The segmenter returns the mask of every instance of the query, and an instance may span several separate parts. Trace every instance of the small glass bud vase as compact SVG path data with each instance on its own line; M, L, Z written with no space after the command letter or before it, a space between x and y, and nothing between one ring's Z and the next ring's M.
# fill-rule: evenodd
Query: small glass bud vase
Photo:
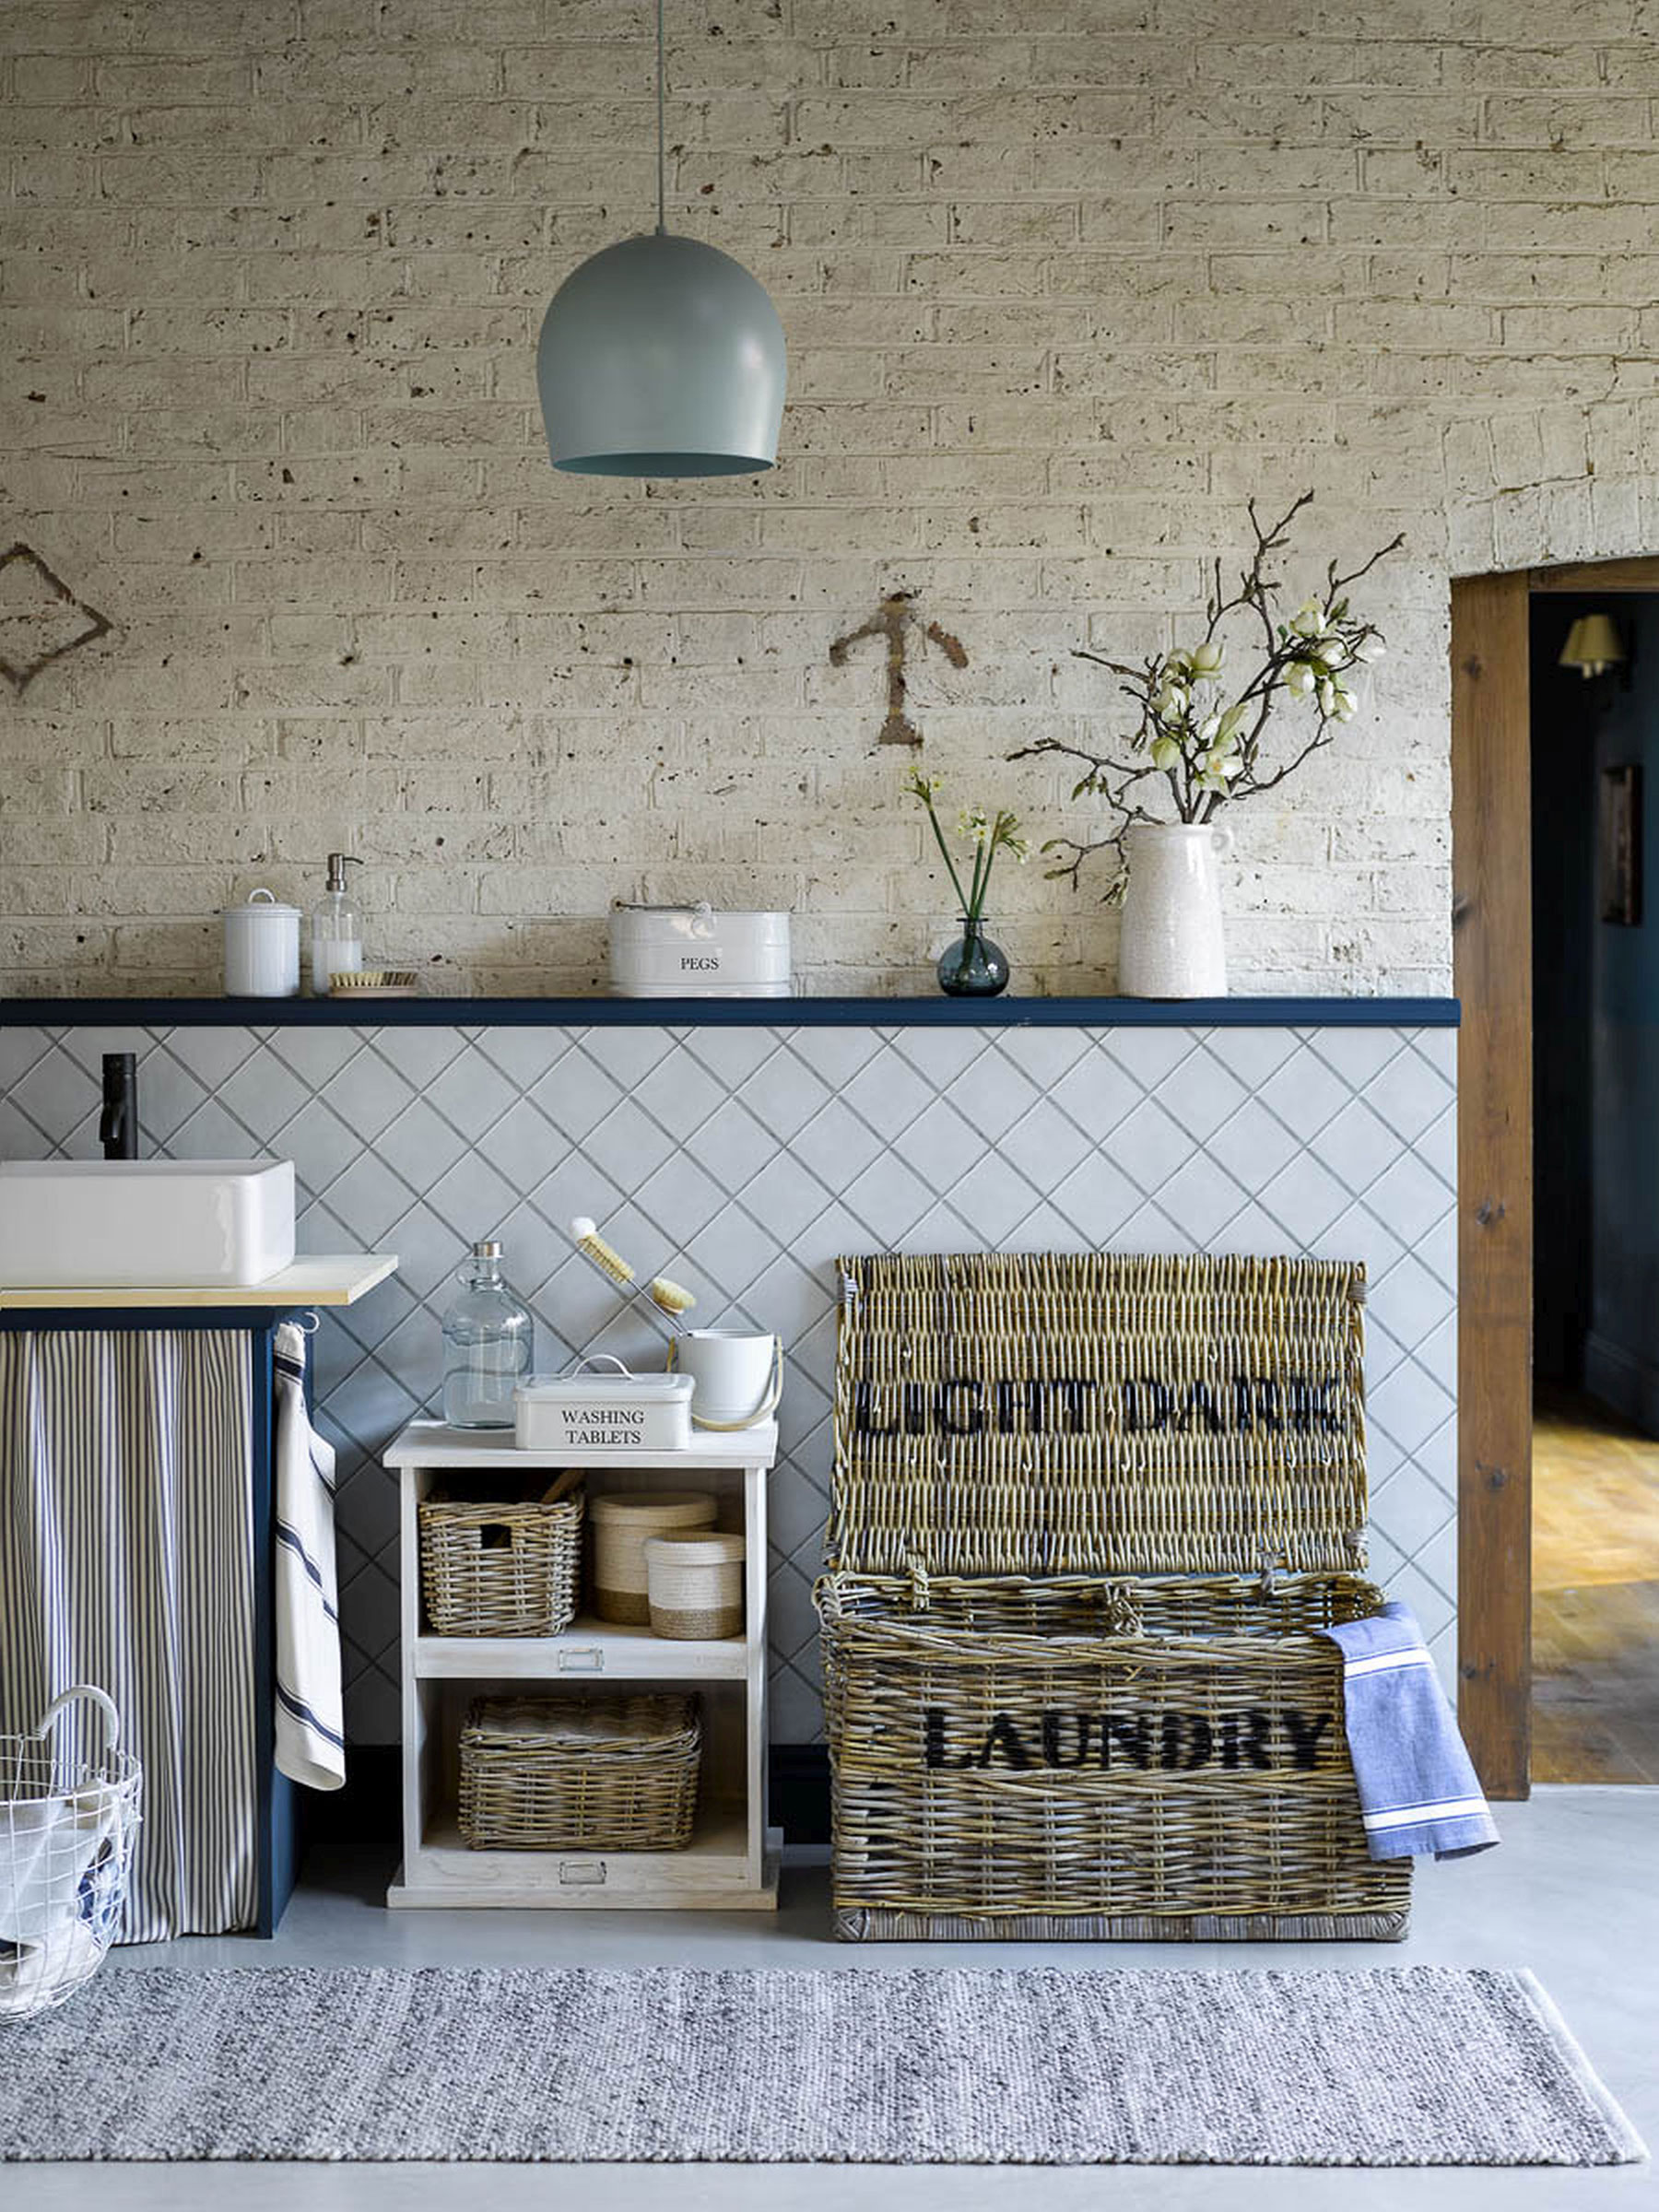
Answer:
M994 996L1006 988L1009 979L1008 962L1003 950L984 934L982 917L963 915L961 936L940 955L935 968L940 987L947 994L960 996Z

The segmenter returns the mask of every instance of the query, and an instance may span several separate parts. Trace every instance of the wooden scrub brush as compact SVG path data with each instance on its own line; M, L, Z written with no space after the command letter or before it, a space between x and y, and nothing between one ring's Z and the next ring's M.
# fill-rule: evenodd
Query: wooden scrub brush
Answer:
M689 1310L696 1302L694 1295L670 1278L656 1276L641 1286L632 1266L600 1235L594 1218L580 1216L571 1221L570 1232L579 1250L619 1288L647 1299L660 1312L673 1317Z

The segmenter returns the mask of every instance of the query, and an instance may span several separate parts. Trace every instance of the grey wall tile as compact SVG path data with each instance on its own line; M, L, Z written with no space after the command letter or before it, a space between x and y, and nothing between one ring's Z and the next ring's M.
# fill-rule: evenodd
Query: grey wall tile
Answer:
M400 1253L401 1275L348 1314L325 1317L315 1348L320 1423L338 1446L348 1728L358 1742L396 1735L396 1560L391 1487L375 1456L396 1427L436 1397L441 1370L439 1324L468 1236L502 1230L510 1276L536 1310L539 1360L554 1366L593 1345L659 1361L663 1338L568 1243L569 1218L591 1212L641 1268L683 1274L707 1324L747 1318L785 1332L789 1379L772 1497L773 1735L793 1741L818 1733L820 1691L811 1592L828 1507L836 1253L872 1249L1306 1251L1365 1260L1371 1276L1371 1459L1375 1487L1374 1558L1450 1665L1455 1591L1454 1034L1447 1032L1133 1030L999 1032L796 1029L785 1025L725 1030L178 1030L142 1040L147 1133L163 1150L249 1149L271 1119L308 1192L303 1248L379 1242ZM0 1032L0 1144L22 1158L89 1142L97 1063L37 1032Z

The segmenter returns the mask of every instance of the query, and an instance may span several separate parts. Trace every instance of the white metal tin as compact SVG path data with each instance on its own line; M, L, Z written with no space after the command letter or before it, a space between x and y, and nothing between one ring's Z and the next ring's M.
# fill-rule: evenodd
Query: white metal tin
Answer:
M611 983L614 994L637 997L716 995L778 997L791 994L790 915L782 912L721 912L706 902L679 907L617 906L610 925Z
M514 1390L515 1441L519 1449L579 1453L688 1450L690 1445L691 1377L664 1373L636 1375L609 1355L596 1355L582 1367L606 1366L609 1371L528 1377Z

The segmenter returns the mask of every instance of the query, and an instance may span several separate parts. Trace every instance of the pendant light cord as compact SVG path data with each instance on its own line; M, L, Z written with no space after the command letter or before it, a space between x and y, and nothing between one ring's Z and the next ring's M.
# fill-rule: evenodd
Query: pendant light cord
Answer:
M658 216L657 235L665 235L665 157L664 0L657 0L656 17L658 139L657 153Z

